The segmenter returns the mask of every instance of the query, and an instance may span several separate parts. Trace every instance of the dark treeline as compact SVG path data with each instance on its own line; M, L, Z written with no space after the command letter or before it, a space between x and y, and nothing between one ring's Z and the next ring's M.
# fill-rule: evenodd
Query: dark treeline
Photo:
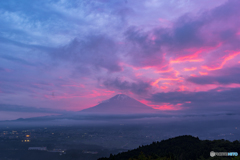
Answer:
M214 141L206 140L201 140L198 138L186 135L185 136L181 136L173 138L167 140L163 140L160 142L153 142L152 144L144 146L140 146L136 149L114 155L111 154L109 158L100 158L97 160L204 160L209 159L213 160L222 159L240 159L238 155L238 157L210 157L210 151L219 152L236 152L240 153L240 142L236 140L236 141L231 142L227 140L221 139L223 140L212 140Z

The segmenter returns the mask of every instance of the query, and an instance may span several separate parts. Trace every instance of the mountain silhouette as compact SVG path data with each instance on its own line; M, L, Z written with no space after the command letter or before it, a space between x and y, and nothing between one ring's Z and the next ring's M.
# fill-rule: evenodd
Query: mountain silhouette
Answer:
M119 94L109 99L104 101L97 105L93 107L85 109L79 112L85 113L104 114L138 114L151 113L155 113L156 111L156 110L128 96L123 94Z

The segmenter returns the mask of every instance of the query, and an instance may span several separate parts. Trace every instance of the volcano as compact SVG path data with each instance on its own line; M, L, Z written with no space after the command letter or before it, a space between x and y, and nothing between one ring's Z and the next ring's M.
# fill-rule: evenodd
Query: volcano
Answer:
M119 94L109 99L104 101L97 105L93 107L82 110L81 113L98 114L138 114L151 113L155 113L156 111L156 110L128 96L123 94Z

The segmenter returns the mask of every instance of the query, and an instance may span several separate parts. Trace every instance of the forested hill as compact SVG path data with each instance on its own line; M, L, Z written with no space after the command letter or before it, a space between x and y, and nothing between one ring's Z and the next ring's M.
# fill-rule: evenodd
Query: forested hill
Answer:
M214 141L206 140L201 140L198 138L186 135L185 136L181 136L164 140L160 142L153 142L152 144L144 146L139 146L139 148L127 152L123 152L116 155L112 155L108 158L100 158L97 160L201 160L205 159L209 160L224 159L240 159L239 157L213 157L215 158L210 157L210 151L219 152L238 152L240 155L240 142L236 140L236 141L232 142L223 139L221 140L212 140Z

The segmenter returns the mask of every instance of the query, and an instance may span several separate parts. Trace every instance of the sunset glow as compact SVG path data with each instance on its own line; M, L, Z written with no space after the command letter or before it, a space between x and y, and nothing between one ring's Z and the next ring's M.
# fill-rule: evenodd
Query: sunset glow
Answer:
M1 100L0 104L9 105L16 105L42 108L59 109L71 111L77 111L94 106L107 99L119 93L125 94L153 108L160 110L196 110L200 108L202 101L206 101L209 111L217 106L218 102L215 95L219 95L226 106L230 106L234 109L239 106L240 100L233 101L229 95L235 96L240 94L240 47L239 42L240 10L235 8L240 5L240 1L232 0L210 1L203 1L166 1L134 1L130 0L124 1L81 1L75 2L63 0L51 1L46 2L2 3L0 8L1 14L0 18L1 22L0 85ZM203 99L199 99L199 95L203 95Z

